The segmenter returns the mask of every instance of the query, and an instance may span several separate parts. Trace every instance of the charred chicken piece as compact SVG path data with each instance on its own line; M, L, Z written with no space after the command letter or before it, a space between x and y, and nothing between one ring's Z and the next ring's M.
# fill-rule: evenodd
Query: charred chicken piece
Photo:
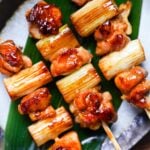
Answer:
M41 111L45 109L46 109L46 107L50 104L51 96L49 92L48 88L40 88L24 97L21 101L22 102L18 105L18 109L21 115L22 114L27 114L35 112Z
M22 55L22 57L24 64L24 68L28 68L32 66L32 61L28 56Z
M21 49L17 47L13 41L12 40L8 40L2 43L0 43L0 72L5 75L10 76L18 72L23 68L26 68L32 66L32 61L26 56L25 56L21 53Z
M40 1L30 10L26 12L26 18L29 23L29 31L32 37L37 39L41 39L49 35L53 34L57 34L59 30L59 28L62 24L61 21L62 17L62 13L61 13L60 9L53 4L48 4L44 1Z
M119 30L123 30L127 35L130 35L132 32L132 27L128 19L129 16L131 11L132 5L131 1L127 1L126 3L120 5L119 8L119 14L117 19L116 17L116 21L114 18L113 22L115 22L114 25L114 29L118 29L119 27Z
M98 29L96 30L94 35L97 42L96 54L99 55L104 55L109 53L113 51L117 51L122 49L129 41L130 40L128 36L126 35L131 34L132 30L132 28L128 20L128 17L130 13L131 7L131 2L128 1L126 4L121 4L119 8L119 14L118 16L114 18L109 21L106 21L105 23L98 27Z
M79 6L82 6L83 5L89 1L91 0L73 0L71 1L75 3Z
M42 111L34 112L29 114L29 116L32 121L43 120L47 118L50 118L55 116L56 114L56 112L52 106L48 106L47 108Z
M65 134L65 135L60 138L56 138L55 141L55 143L47 150L80 150L82 149L81 146L77 133L74 131L70 131L70 132Z
M130 93L122 96L122 98L127 100L129 102L140 108L147 109L149 110L150 108L150 99L145 95L149 94L150 90L150 81L148 80L146 80L140 83L134 88L132 89Z
M113 51L118 51L124 47L129 41L130 40L128 36L127 36L122 32L118 31L114 31L111 35L110 37L105 40L98 41L97 43L96 52L97 55L104 55L109 53Z
M92 130L96 130L101 127L101 122L103 121L107 123L108 123L112 122L116 120L116 113L113 106L111 101L112 99L111 94L108 92L101 93L94 89L89 89L79 93L75 98L73 102L70 107L71 112L73 113L75 117L75 121L81 125L82 127L86 127L92 129Z
M139 66L137 66L130 69L131 70L124 71L116 76L115 81L115 83L118 88L121 92L125 94L125 93L129 93L137 84L144 80L147 75L148 74L146 70Z
M51 68L50 67L51 71L51 72L54 77L61 75L65 75L69 74L74 71L78 69L83 65L87 63L91 63L90 62L92 58L92 55L85 49L82 47L78 47L80 48L67 48L61 49L52 61Z

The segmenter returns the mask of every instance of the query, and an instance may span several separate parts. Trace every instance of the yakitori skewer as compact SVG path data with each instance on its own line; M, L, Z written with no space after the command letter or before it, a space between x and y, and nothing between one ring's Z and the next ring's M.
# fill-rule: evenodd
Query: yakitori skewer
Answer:
M145 109L149 117L149 114L150 104L148 95L147 94L150 90L150 81L146 79L147 73L147 71L137 65L141 64L145 59L145 55L143 47L139 39L131 41L123 48L123 49L117 52L113 52L102 58L99 62L99 66L103 74L108 81L114 77L115 77L115 82L117 86L121 91L123 95L122 98L133 104L138 107Z
M110 93L108 92L104 92L104 93L97 91L100 89L98 85L100 83L101 79L99 75L97 73L95 69L92 65L93 64L88 64L71 74L61 79L56 83L58 88L63 96L65 101L70 104L70 111L74 114L75 120L75 122L79 123L81 127L88 128L95 130L99 129L101 125L103 125L106 131L106 132L112 141L114 145L114 146L117 150L120 144L116 144L117 142L114 137L115 136L111 137L112 133L110 135L110 129L108 130L109 127L106 124L111 123L115 121L117 116L114 108L112 102L112 97ZM105 125L104 123L101 122L105 122Z

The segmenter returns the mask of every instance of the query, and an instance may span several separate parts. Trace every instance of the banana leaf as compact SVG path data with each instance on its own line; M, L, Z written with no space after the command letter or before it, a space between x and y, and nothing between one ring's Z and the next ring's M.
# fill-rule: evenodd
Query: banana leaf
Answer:
M19 105L19 100L16 101L11 103L8 118L5 134L5 150L42 150L46 149L50 146L51 142L49 142L42 146L38 148L33 141L27 129L28 126L33 123L29 120L28 116L23 116L18 113L17 108L18 103ZM79 37L76 32L75 34L82 45L90 51L94 56L92 62L95 67L102 78L102 83L101 81L102 89L110 91L113 96L113 102L116 109L118 109L121 103L120 94L120 93L116 88L113 82L114 81L106 81L104 77L102 75L98 67L98 63L99 57L95 55L95 46L96 44L93 37L83 38ZM78 132L80 140L81 140L83 150L97 150L101 149L101 145L103 141L106 136L102 128L97 131L92 131L88 129L84 129L82 128L77 124L75 124L73 128L74 130ZM62 10L63 16L63 22L64 24L68 23L71 28L73 29L69 17L71 13L72 13L79 8L69 0L48 0L46 1L50 3L54 3ZM140 20L140 16L142 3L142 0L132 0L133 7L129 18L133 28L133 32L131 36L131 40L137 38ZM35 46L35 44L37 41L29 37L28 37L25 48L24 49L24 53L30 57L33 61L33 63L35 63L44 58L42 58L42 57L37 50ZM51 83L47 85L53 97L52 104L55 108L60 107L58 106L63 105L68 109L67 105L64 101L61 95L55 85L55 81L58 79L53 79L55 80ZM116 0L117 4L119 4L124 2L127 0ZM49 65L47 61L46 63Z

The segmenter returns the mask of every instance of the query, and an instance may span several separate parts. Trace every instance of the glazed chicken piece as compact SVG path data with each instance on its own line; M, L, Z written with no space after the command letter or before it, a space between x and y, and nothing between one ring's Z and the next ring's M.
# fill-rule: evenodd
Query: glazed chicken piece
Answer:
M116 17L112 19L105 22L105 23L98 27L98 28L95 32L94 36L96 41L97 41L96 54L99 55L104 55L109 53L113 51L117 51L122 49L129 41L130 39L127 35L131 34L132 30L132 28L128 20L128 17L130 13L131 7L131 2L128 1L126 4L121 4L119 7L119 15Z
M147 96L150 90L150 81L145 79L148 74L146 70L139 66L136 66L117 75L115 79L115 83L118 88L122 93L123 94L122 99L124 99L138 107L145 109L150 109L150 100Z
M32 66L32 61L26 56L21 53L21 49L17 47L13 41L12 40L8 40L2 43L0 43L0 72L5 75L10 76L20 71L21 69L26 68Z
M140 108L147 109L149 110L150 108L150 99L147 95L149 94L150 90L150 81L148 80L144 80L143 82L139 83L136 87L132 89L130 93L126 95L123 95L122 98L127 100L129 102Z
M54 77L61 75L65 75L69 74L78 69L83 65L87 63L91 63L90 62L92 58L92 55L87 50L82 47L78 47L80 48L66 48L62 49L59 51L58 52L55 57L52 61L51 67L50 68L51 72Z
M115 121L117 117L116 113L111 101L112 99L112 97L110 93L108 92L101 93L94 89L89 89L78 93L73 102L70 106L70 109L72 113L73 113L75 117L75 121L81 125L82 127L86 127L92 129L92 130L96 130L101 127L101 122L103 121L107 123L110 123Z
M47 108L42 111L34 112L30 113L29 116L32 121L43 120L47 118L54 117L56 114L56 112L52 106L48 106Z
M50 103L51 99L51 94L50 94L48 89L46 88L40 88L24 97L21 101L21 102L18 106L18 110L20 114L27 114L35 112L41 111L47 108L47 107Z
M128 43L129 39L123 32L119 31L115 31L111 33L110 37L104 40L101 40L97 42L96 53L98 55L105 55L113 51L117 51L121 49ZM100 31L97 31L101 29L99 29L95 31L98 32ZM108 24L107 21L106 24ZM106 25L104 24L103 24L104 26Z
M37 39L41 39L49 35L53 34L57 34L59 30L59 28L62 24L61 21L62 17L62 13L61 13L60 9L53 4L49 4L44 1L40 1L30 10L26 12L26 18L29 23L29 31L32 37Z
M89 1L91 0L73 0L71 1L75 3L79 6L82 6L83 5Z
M55 143L47 150L80 150L82 149L81 146L77 133L74 131L70 131L70 132L66 134L60 138L56 138L55 141Z
M125 93L129 93L137 84L144 80L147 75L148 74L146 70L139 66L137 66L130 69L131 70L124 71L116 76L115 81L115 83L118 88L121 92L125 94Z
M117 30L121 30L123 31L128 35L130 35L132 32L132 27L128 19L129 16L131 11L132 5L131 1L127 1L126 3L120 5L119 8L119 14L116 18L112 20L113 24L113 28L116 30L119 29Z

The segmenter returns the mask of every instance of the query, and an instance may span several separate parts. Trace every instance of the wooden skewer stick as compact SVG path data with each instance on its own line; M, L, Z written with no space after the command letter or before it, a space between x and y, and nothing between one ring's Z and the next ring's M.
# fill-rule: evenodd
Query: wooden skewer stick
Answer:
M149 109L145 109L145 111L149 119L150 119L150 110Z
M150 119L150 109L145 109L145 111L149 119ZM147 97L146 95L146 98L149 102L150 100L150 93Z
M121 150L121 148L114 136L108 125L104 122L102 120L102 125L107 135L113 144L115 149L116 150Z

